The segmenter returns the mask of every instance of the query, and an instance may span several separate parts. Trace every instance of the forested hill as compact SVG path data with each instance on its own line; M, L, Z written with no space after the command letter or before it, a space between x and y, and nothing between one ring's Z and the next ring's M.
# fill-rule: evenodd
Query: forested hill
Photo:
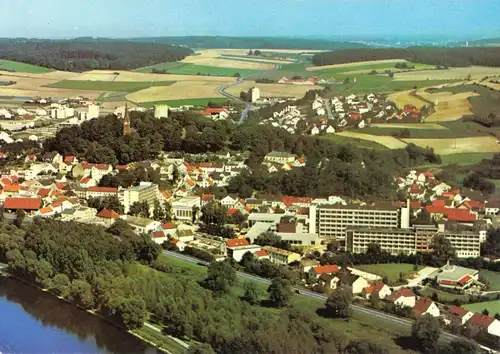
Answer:
M276 37L235 37L213 36L187 36L183 37L165 37L135 38L131 40L142 42L155 43L163 43L175 45L183 45L192 48L196 48L247 49L253 48L266 49L270 49L329 50L339 50L357 48L369 48L365 44L350 42L336 42L324 40Z
M77 72L97 69L128 70L164 62L171 62L181 60L193 52L188 48L156 43L140 43L124 40L109 40L103 39L91 40L38 40L16 39L0 39L0 59L4 59L66 71L73 71Z
M371 48L359 49L352 49L328 52L316 54L312 59L313 63L319 66L323 65L340 64L354 62L359 62L373 60L396 59L406 59L413 62L449 67L452 66L457 67L474 65L493 66L500 66L500 47L449 48L441 47L412 47L404 49L400 48L376 49Z

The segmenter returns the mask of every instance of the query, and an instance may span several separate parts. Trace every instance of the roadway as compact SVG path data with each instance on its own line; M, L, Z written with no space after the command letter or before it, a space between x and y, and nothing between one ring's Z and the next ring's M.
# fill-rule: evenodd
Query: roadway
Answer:
M351 307L353 311L371 316L379 319L388 321L402 325L410 329L413 323L413 321L409 319L399 317L369 308L353 304ZM208 265L209 263L186 255L168 251L162 251L166 256L175 258L190 262L204 265ZM255 281L264 284L271 284L271 280L254 275L238 271L237 270L237 275L242 278ZM316 299L325 302L327 298L325 295L302 289L297 288L293 288L294 291L299 291L301 295ZM448 342L459 339L460 337L445 331L441 332L441 338ZM487 350L491 353L500 353L484 346L480 346L484 349Z

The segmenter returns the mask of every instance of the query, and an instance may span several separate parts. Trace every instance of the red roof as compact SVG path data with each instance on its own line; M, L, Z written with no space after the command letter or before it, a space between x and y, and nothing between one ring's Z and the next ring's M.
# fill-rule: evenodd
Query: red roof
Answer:
M161 231L156 231L158 232L153 232L152 234L152 238L162 238L166 237L165 234Z
M74 162L76 157L74 156L65 156L64 158L64 162L68 162L70 163Z
M256 255L259 257L263 257L268 256L268 253L264 250L260 250L256 252Z
M249 245L248 241L245 239L233 239L225 241L227 247L231 247L244 246Z
M0 181L2 185L8 185L12 184L12 182L10 178L4 177L3 179L2 177Z
M204 110L201 110L200 113L202 115L207 115L218 114L222 112L226 112L227 114L228 110L225 108L212 108L208 107Z
M82 162L81 164L84 169L90 169L96 165L94 164L93 164L86 162Z
M82 183L86 183L84 184L88 183L91 179L91 177L84 177L82 178L81 178L80 182Z
M422 206L420 202L416 201L411 201L410 203L410 207L414 209L420 209Z
M366 294L378 293L383 289L386 284L382 282L378 282L369 286L364 289Z
M423 175L426 177L433 178L434 176L432 172L423 172Z
M129 168L129 166L127 165L116 165L115 168L119 170L125 170Z
M489 327L495 320L495 318L488 316L483 315L479 313L474 313L474 315L468 320L467 324L472 324L476 326L481 327L485 329Z
M174 224L172 223L166 223L161 225L164 230L167 229L174 229L176 228Z
M465 209L448 208L447 210L446 208L445 214L448 220L452 220L466 222L472 222L477 220L477 216L476 215L469 212L469 210Z
M212 200L216 197L214 195L210 194L202 194L201 200L202 199L203 201L207 201Z
M449 308L448 313L449 314L456 316L463 317L468 313L471 312L468 310L457 306L453 306Z
M415 302L415 306L413 307L413 311L419 316L425 313L433 303L434 302L430 299L426 298L420 298Z
M50 189L40 189L37 194L39 196L43 198L46 197L48 197L51 191Z
M305 203L310 203L312 202L312 198L306 197L300 197L288 196L284 196L282 202L288 207L294 204Z
M109 187L100 187L96 186L94 187L89 187L87 190L87 191L92 192L102 192L113 193L117 193L118 191L118 189L117 188Z
M119 219L120 217L120 215L116 212L112 210L104 209L97 214L97 218L98 217L109 219Z
M65 185L67 183L62 182L58 182L55 184L58 189L62 189Z
M28 158L32 160L35 160L36 159L36 155L34 154L31 154L27 155Z
M337 273L339 271L339 267L336 265L325 265L323 266L319 266L313 267L313 269L316 275L327 274L333 273Z
M96 164L95 166L97 169L106 170L109 168L109 164Z
M445 285L456 286L458 283L454 281L442 280L441 280L438 282L442 285Z
M385 298L386 299L390 301L394 301L400 298L401 297L415 297L415 296L414 292L410 289L405 288L401 288L391 295Z
M468 281L472 279L472 277L467 274L466 275L459 279L458 283L462 285L466 284Z
M38 210L40 207L41 203L41 199L39 198L34 198L12 197L7 197L5 200L4 204L4 208L7 209L19 209L34 210Z
M352 119L359 119L361 118L361 114L356 112L350 112L349 114L349 118Z
M3 186L3 190L6 192L19 192L20 188L21 187L17 184L8 184Z
M228 215L232 215L236 214L239 210L234 208L231 208L227 210L226 214Z

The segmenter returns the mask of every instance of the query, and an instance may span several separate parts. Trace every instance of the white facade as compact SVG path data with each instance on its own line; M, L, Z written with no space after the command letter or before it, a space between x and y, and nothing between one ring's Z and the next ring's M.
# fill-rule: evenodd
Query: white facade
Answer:
M413 308L415 305L415 296L401 296L395 300L394 303L395 304L404 307L408 307Z
M259 98L260 100L260 89L256 87L251 87L253 88L249 89L249 93L248 91L250 98L249 96L251 103L256 102Z
M188 196L172 203L172 211L176 219L181 220L191 221L193 217L193 209L196 208L201 209L201 198L197 196Z
M154 117L158 119L163 118L168 118L169 110L169 106L167 105L156 105L155 108L154 113Z
M98 118L100 114L100 108L99 106L94 104L90 104L88 107L87 119L89 120L91 119Z
M369 284L366 279L360 277L354 281L351 286L353 294L358 294L362 292L364 288L366 288Z
M257 245L243 245L245 246L228 247L227 251L229 256L231 256L236 262L240 262L245 253L251 252L249 253L254 253L261 250L261 247Z

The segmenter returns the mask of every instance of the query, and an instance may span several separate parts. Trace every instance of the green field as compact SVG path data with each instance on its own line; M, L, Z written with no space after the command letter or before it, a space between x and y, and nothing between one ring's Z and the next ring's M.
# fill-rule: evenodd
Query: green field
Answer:
M374 141L349 137L336 134L326 134L328 135L323 135L315 136L319 139L332 141L338 144L351 144L358 147L379 150L385 150L389 148Z
M266 61L265 58L259 58L258 60L254 60L243 57L234 56L232 57L228 57L224 55L221 57L215 58L218 60L228 60L235 61L248 62L266 64L270 64L274 65L277 64L269 61Z
M425 297L431 298L432 297L434 293L438 295L439 301L440 302L451 304L455 301L458 301L463 304L468 303L470 296L468 295L454 294L443 291L429 287L424 287L424 288L420 290L421 295Z
M391 283L393 282L397 282L401 272L406 276L414 272L414 264L398 263L390 263L388 264L382 264L360 265L356 265L355 268L366 272L378 275L382 277L387 277Z
M126 100L126 96L129 92L108 92L101 94L97 99L97 101L102 102L111 102L124 101Z
M181 64L165 69L171 74L196 75L221 76L226 76L233 77L238 72L241 76L245 76L262 72L259 70L243 69L229 68L210 66L199 65L187 63L179 63Z
M165 349L172 354L184 354L188 351L186 349L172 339L153 330L147 327L142 327L133 330L132 332L149 341L155 343L159 347Z
M472 152L470 153L461 153L445 155L441 155L442 165L453 165L453 164L465 166L468 165L472 165L482 161L484 159L491 159L494 153L487 152L481 153L476 153Z
M480 270L479 275L482 278L488 282L490 286L489 285L488 291L500 291L500 273L498 272L491 271L487 270Z
M474 312L481 312L485 309L487 309L488 310L490 315L493 316L498 313L500 313L500 300L495 300L497 301L491 301L476 303L463 305L462 307Z
M64 80L48 85L48 87L70 89L91 90L104 91L108 91L133 92L144 89L154 86L167 86L171 85L176 81L160 81L152 82L154 81L142 82L132 82L96 81L69 80Z
M355 71L368 71L375 70L382 74L386 70L396 69L393 66L397 63L375 63L371 64L364 64L354 66L350 66L338 67L324 69L314 70L318 75L320 77L331 77L343 73ZM408 63L409 66L413 66L416 68L410 70L416 70L433 69L435 66L425 64L413 63Z
M0 70L4 70L11 71L29 73L35 73L39 74L46 73L53 71L51 69L34 65L22 63L6 60L0 59Z
M157 105L166 104L172 107L179 107L185 105L190 105L202 107L206 107L209 102L218 103L224 103L228 102L228 98L215 97L217 98L209 98L191 99L171 100L137 103L140 105L147 108L152 108Z
M341 333L345 334L348 340L353 339L368 338L381 344L388 348L390 354L403 353L413 353L412 351L403 349L394 342L400 336L408 336L410 332L409 328L390 321L357 312L352 316L348 322L341 319L330 319L319 317L316 313L316 309L324 307L324 303L320 300L314 299L301 295L294 295L291 306L301 310L305 314L316 320L320 323L328 323ZM161 255L158 260L170 267L169 274L173 272L192 281L200 280L205 277L207 268L200 265ZM237 285L233 287L233 296L240 296L244 294L243 285L244 281L240 280ZM278 315L282 310L264 307L256 307L256 311L264 311L271 315ZM262 295L262 299L266 299L266 295L267 286L257 282L257 286ZM359 335L363 332L363 336Z
M175 67L184 65L186 63L176 62L164 62L166 63L161 63L145 67L139 68L132 71L138 72L151 73L153 69L162 70L167 70L167 71Z

